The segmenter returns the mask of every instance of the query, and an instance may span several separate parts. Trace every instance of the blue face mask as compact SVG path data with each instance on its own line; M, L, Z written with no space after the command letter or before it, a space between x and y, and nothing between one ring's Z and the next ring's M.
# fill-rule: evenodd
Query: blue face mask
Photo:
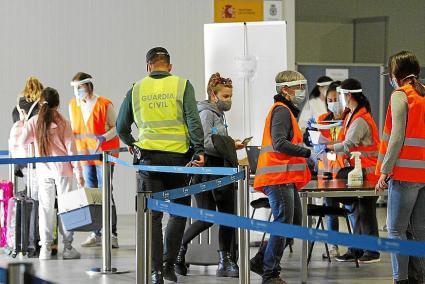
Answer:
M328 105L328 109L333 113L339 113L342 107L341 106L340 102L329 102Z
M83 89L79 89L78 91L78 95L80 99L83 99L87 94L87 92Z
M398 89L399 87L399 86L396 79L395 78L391 78L390 81L390 85L391 85L393 89Z

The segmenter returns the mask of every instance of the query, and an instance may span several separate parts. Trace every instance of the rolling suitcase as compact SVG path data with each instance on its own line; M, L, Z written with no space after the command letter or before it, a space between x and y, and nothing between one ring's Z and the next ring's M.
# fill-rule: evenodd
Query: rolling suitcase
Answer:
M28 170L27 193L20 193L16 196L9 199L8 205L7 224L7 245L9 249L9 253L12 257L16 257L20 253L24 255L28 254L29 257L37 256L39 235L38 222L38 201L31 198L32 172L33 168L32 164L28 164Z

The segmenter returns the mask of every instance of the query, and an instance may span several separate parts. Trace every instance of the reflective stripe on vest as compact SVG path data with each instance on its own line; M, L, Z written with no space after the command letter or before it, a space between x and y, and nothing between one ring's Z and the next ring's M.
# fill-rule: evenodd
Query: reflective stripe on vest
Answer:
M262 168L256 170L256 175L270 174L274 173L287 172L299 171L303 171L306 169L306 165L304 164L288 164L284 165L279 165L262 167Z
M420 147L425 147L425 139L419 138L405 138L403 145L403 146ZM389 134L385 133L382 136L382 140L385 141L389 142L390 136Z
M132 92L132 103L134 120L139 129L139 134L138 141L133 144L143 149L182 153L186 153L189 148L189 136L183 113L183 98L187 80L174 76L168 76L160 79L155 79L150 77L146 77L134 85Z

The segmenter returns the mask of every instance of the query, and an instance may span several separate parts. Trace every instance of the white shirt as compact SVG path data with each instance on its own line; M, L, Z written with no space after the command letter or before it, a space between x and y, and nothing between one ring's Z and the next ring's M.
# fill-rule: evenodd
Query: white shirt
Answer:
M323 101L320 97L316 97L309 100L304 106L301 112L300 117L298 122L300 129L301 127L302 133L307 127L307 121L312 117L317 121L319 116L327 112L328 112L327 109L325 101Z

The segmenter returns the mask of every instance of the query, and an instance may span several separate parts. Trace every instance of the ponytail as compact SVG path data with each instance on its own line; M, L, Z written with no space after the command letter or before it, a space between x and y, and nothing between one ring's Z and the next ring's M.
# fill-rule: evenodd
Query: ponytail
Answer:
M56 116L57 117L55 108L59 106L59 93L54 89L48 87L42 91L40 99L40 103L38 117L36 127L36 139L38 143L38 149L41 156L49 156L51 153L50 141L51 142L49 130L51 125L55 120Z
M425 97L425 86L421 83L417 77L413 77L411 81L411 84L415 90L420 96Z

